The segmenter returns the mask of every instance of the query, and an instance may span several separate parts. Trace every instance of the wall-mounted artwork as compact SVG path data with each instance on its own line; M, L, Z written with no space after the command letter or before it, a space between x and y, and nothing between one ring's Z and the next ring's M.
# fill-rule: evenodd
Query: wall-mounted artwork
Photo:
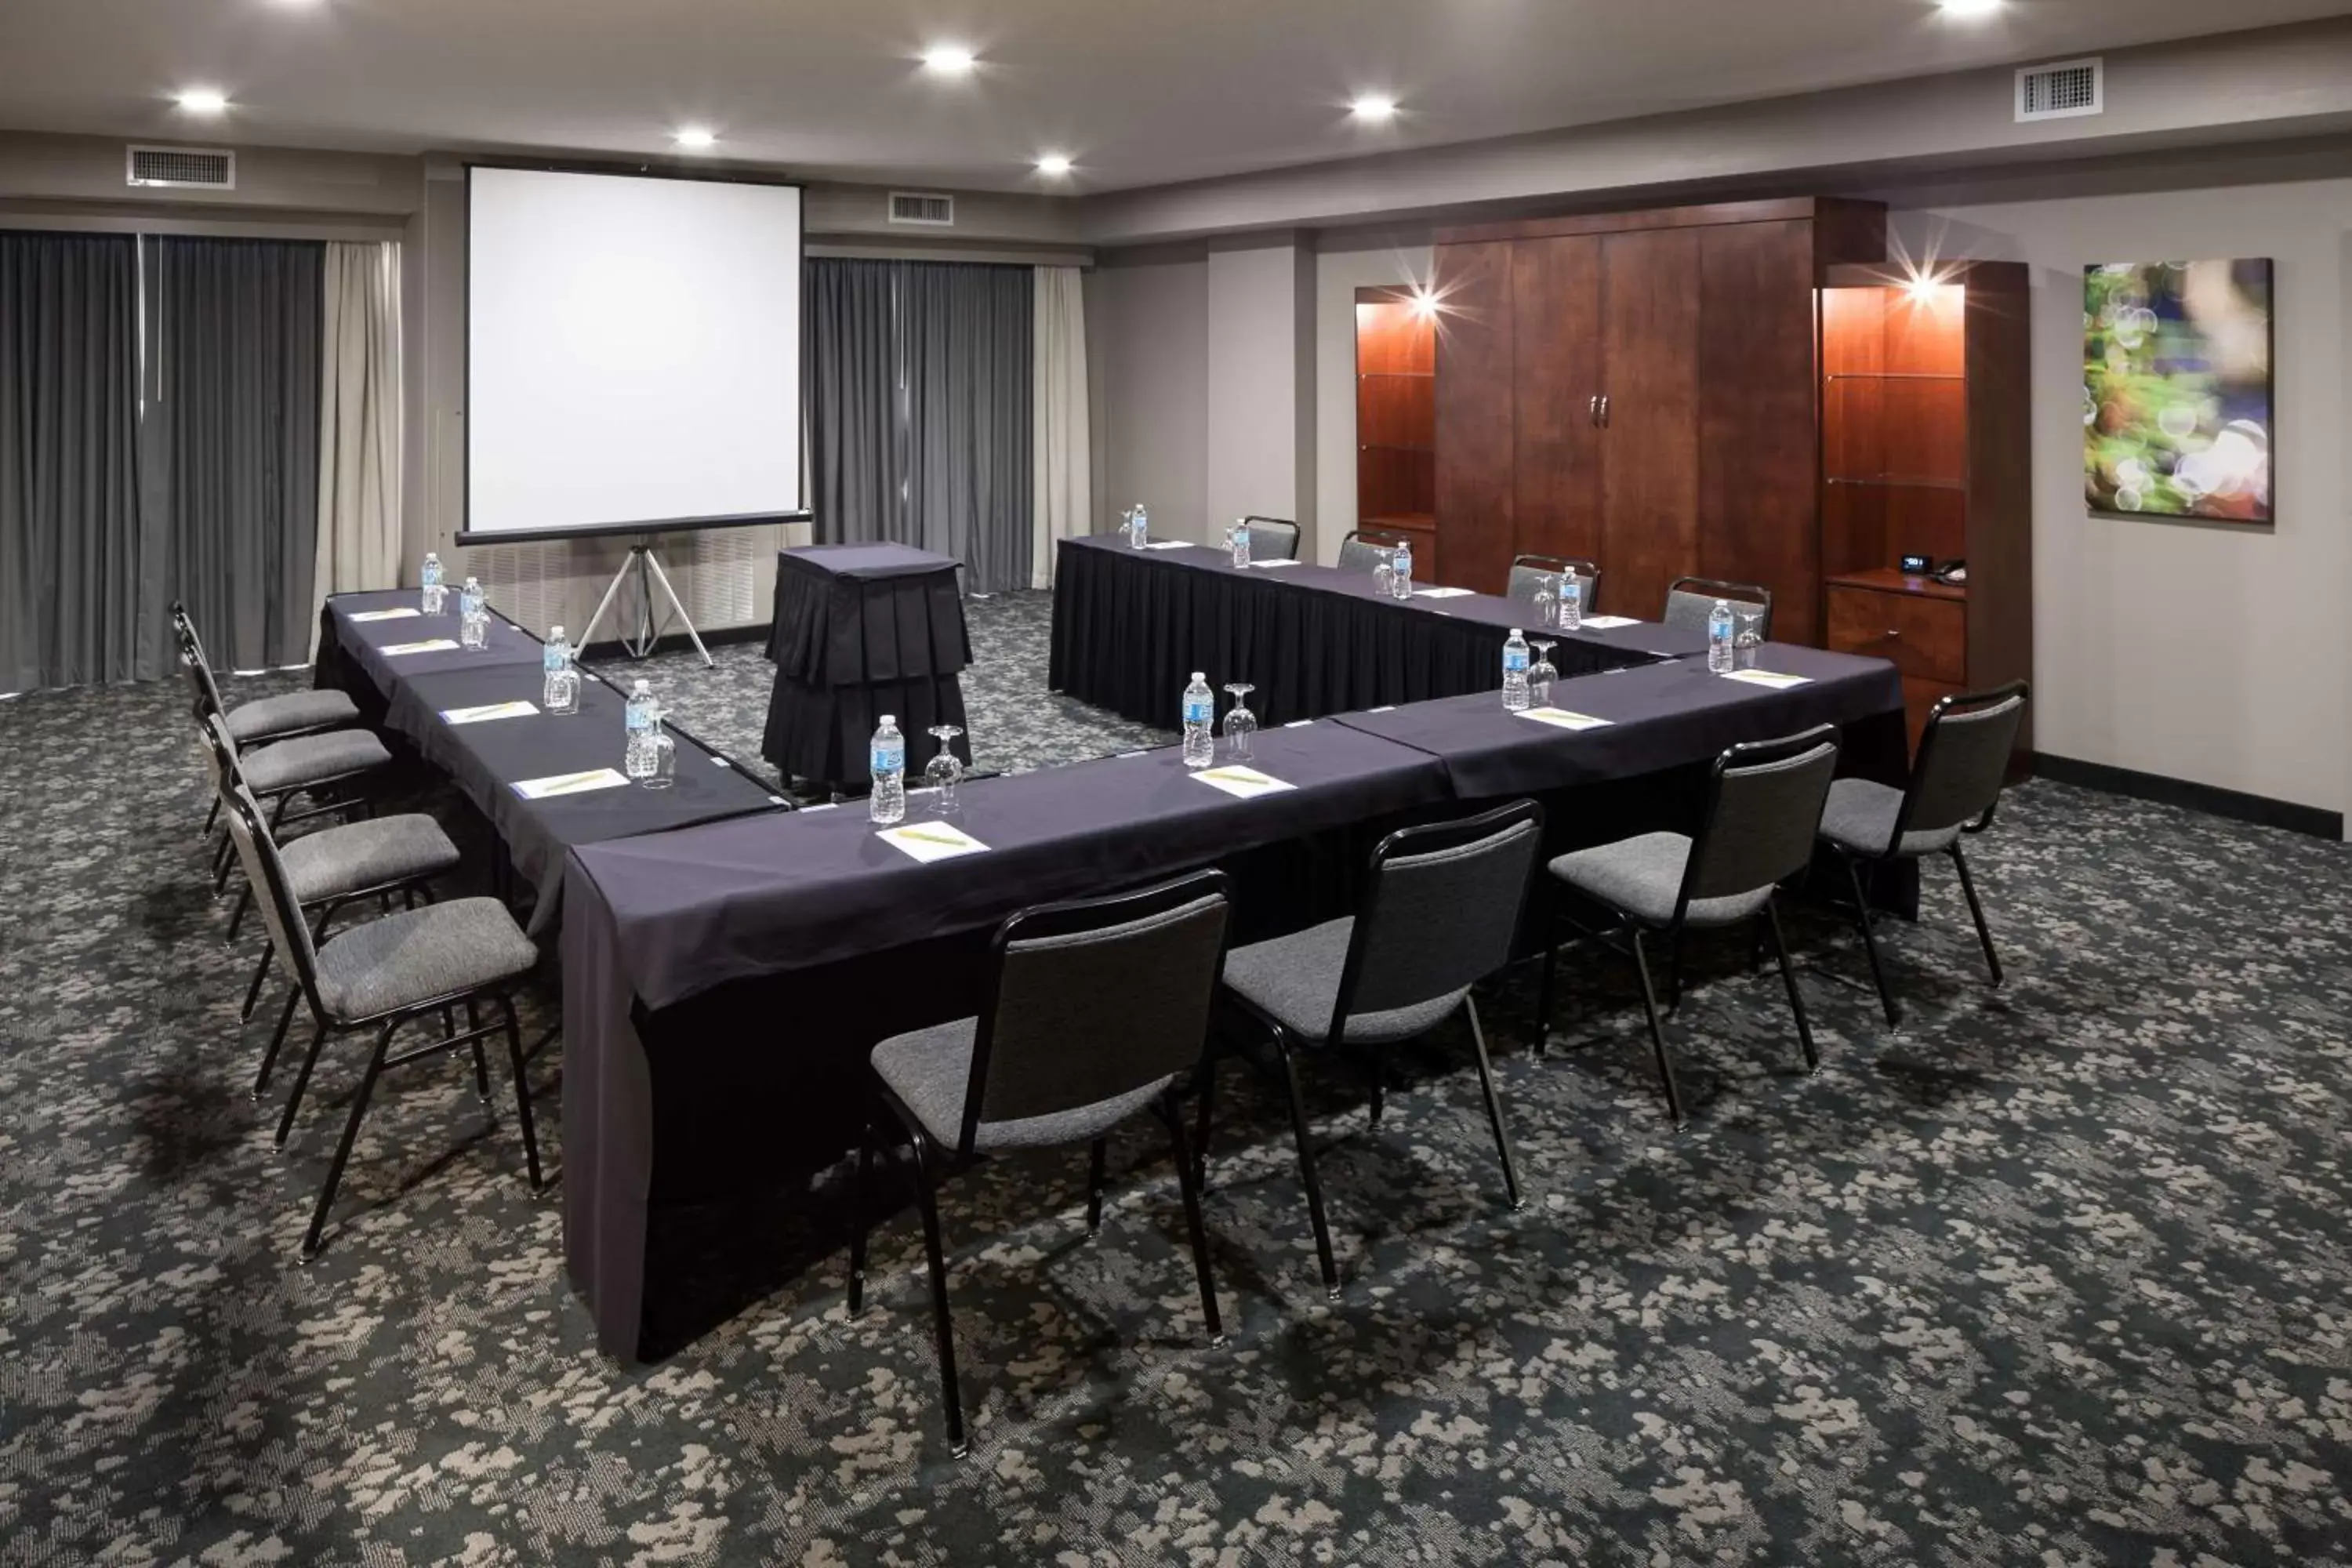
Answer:
M2273 263L2268 258L2185 262L2105 264L2085 268L2085 451L2087 500L2095 510L2264 523L2273 521Z

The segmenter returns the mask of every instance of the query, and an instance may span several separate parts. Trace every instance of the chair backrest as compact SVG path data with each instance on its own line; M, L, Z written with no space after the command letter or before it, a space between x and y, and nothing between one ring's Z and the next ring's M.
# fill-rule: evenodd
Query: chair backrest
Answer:
M978 1024L958 1152L971 1153L980 1125L1068 1113L1127 1096L1197 1066L1205 1047L1210 1012L1223 963L1230 909L1226 879L1222 872L1203 871L1138 892L1035 908L1008 917L996 932L993 991Z
M1910 832L1934 833L1972 822L1981 827L1991 820L2030 697L2028 683L2016 681L1990 690L1948 696L1937 702L1924 729L1916 760L1892 843L1898 846Z
M1836 731L1823 725L1783 739L1732 746L1717 759L1710 782L1706 810L1688 859L1675 915L1678 921L1691 902L1756 893L1802 869L1810 861L1837 759Z
M1388 553L1402 542L1402 536L1381 534L1359 530L1350 531L1342 540L1337 563L1339 570L1369 573L1373 572Z
M1736 611L1744 608L1760 611L1759 634L1768 640L1771 634L1772 595L1769 589L1761 585L1686 576L1675 581L1669 588L1663 620L1665 626L1705 633L1716 600L1727 600Z
M236 749L220 715L215 714L206 725L216 764L226 826L280 962L287 965L316 1016L325 1016L316 987L316 953L310 934L258 804L246 787L237 768Z
M1297 560L1301 530L1297 521L1253 515L1243 520L1250 528L1253 560Z
M196 724L201 730L212 714L226 712L226 707L220 696L215 678L192 620L180 602L174 602L171 613L174 634L180 645L181 663L190 686Z
M1541 844L1543 815L1536 802L1522 800L1467 819L1402 829L1385 837L1372 855L1369 881L1357 913L1327 1038L1339 1039L1349 1018L1423 1004L1464 989L1507 963Z
M1545 582L1573 573L1580 584L1580 604L1582 614L1592 614L1601 571L1597 564L1590 561L1524 553L1514 560L1508 578L1507 595L1514 600L1532 601Z

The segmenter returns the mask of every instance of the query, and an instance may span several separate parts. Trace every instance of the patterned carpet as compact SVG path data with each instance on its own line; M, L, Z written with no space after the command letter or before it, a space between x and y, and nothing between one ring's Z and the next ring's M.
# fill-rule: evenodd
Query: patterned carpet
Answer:
M1776 983L1712 952L1675 1024L1694 1126L1668 1130L1626 973L1601 959L1570 962L1548 1058L1530 1056L1524 975L1484 995L1531 1202L1507 1211L1461 1034L1442 1031L1407 1062L1378 1130L1351 1072L1320 1061L1307 1079L1347 1292L1324 1300L1279 1101L1233 1068L1208 1217L1231 1346L1203 1342L1173 1178L1148 1127L1116 1143L1103 1236L1084 1241L1081 1156L1014 1158L958 1181L944 1205L972 1455L953 1462L940 1435L919 1233L904 1215L878 1231L867 1310L846 1321L830 1191L710 1220L772 1239L712 1268L720 1315L657 1366L606 1362L562 1279L558 1191L529 1192L510 1112L488 1127L457 1063L411 1067L378 1092L324 1256L299 1267L293 1253L360 1060L331 1057L284 1156L247 1090L268 1020L236 1021L253 934L227 952L194 833L204 804L178 689L161 685L32 695L0 703L7 882L0 956L0 1564L1122 1563L2168 1565L2352 1563L2352 864L2342 847L2037 782L2016 794L1974 858L2011 979L1989 990L1956 889L1932 868L1922 921L1888 932L1909 1023L1882 1026L1853 936L1819 911L1795 920L1824 1067L1804 1078ZM1042 693L1042 606L1022 595L975 606L974 738L984 765L1009 769L1127 747L1141 737ZM714 678L666 657L656 679L688 725L747 756L756 745L765 666L739 647ZM553 1056L539 1070L544 1145L560 1171ZM236 681L232 699L289 686L279 676Z

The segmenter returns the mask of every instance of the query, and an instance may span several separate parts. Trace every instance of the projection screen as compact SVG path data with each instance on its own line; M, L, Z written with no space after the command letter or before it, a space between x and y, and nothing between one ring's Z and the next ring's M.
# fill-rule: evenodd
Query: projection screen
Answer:
M471 544L772 522L804 517L800 443L802 191L792 185L477 166L468 169L467 400L466 409L466 524L459 542Z

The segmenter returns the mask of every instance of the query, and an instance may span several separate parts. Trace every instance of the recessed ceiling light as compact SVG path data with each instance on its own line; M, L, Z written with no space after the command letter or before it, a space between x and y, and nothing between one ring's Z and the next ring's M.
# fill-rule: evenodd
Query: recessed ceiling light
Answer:
M220 114L227 109L228 101L224 92L218 89L206 88L191 88L180 91L176 96L177 106L184 111L199 114Z
M941 75L962 75L971 72L977 63L973 53L967 47L952 45L939 45L927 49L921 58L926 68Z
M2005 0L1939 0L1941 9L1948 16L1965 18L1973 18L1990 16L2000 10Z
M717 140L714 131L699 126L685 126L677 129L673 134L674 144L685 151L705 151L714 146Z
M1071 173L1073 165L1071 158L1066 154L1050 153L1040 155L1035 163L1035 170L1041 174L1050 177L1066 176Z
M1380 94L1365 94L1358 97L1350 106L1350 112L1357 119L1369 121L1384 121L1396 115L1398 106L1394 98Z

